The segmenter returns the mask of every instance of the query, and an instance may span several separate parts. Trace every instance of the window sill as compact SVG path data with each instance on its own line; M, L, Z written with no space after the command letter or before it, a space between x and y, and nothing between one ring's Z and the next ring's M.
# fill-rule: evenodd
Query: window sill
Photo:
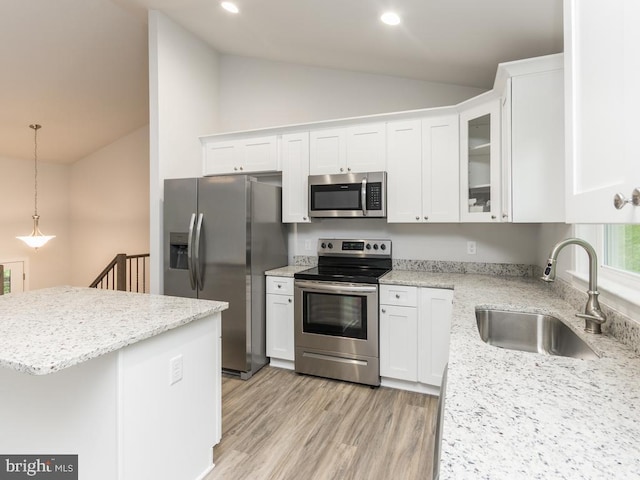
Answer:
M640 292L636 289L611 280L600 275L598 279L598 290L600 294L600 300L607 305L632 318L640 318ZM566 271L572 278L571 282L573 286L585 292L588 290L588 275L581 272L573 271Z

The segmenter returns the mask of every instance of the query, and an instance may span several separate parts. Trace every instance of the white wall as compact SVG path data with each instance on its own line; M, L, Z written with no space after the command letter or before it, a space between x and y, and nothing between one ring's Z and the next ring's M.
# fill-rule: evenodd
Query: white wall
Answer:
M149 245L149 127L145 126L80 160L70 166L70 208L71 284L87 287L117 253L137 254L148 253Z
M36 289L59 285L70 284L69 220L68 216L69 202L69 183L68 166L38 162L38 212L40 216L40 230L47 235L57 235L49 243L35 251L14 237L31 234L33 224L32 216L34 212L34 162L0 157L0 262L16 259L27 259L29 269L27 281L30 289Z
M351 238L392 239L393 257L397 259L436 260L470 262L536 264L540 261L538 257L538 224L440 224L418 225L388 224L383 219L325 219L311 224L300 224L290 233L290 258L294 255L316 255L318 238ZM477 253L473 255L467 254L467 241L476 241ZM311 246L310 251L305 248L307 240Z
M155 293L162 292L162 221L163 179L168 178L182 178L202 175L202 155L198 136L215 132L217 128L218 90L218 54L203 42L158 11L149 11L149 56L150 124L150 217L151 291Z
M220 58L220 81L219 132L243 130L356 116L452 105L482 93L482 89L391 76L370 74L351 71L314 67L223 54Z

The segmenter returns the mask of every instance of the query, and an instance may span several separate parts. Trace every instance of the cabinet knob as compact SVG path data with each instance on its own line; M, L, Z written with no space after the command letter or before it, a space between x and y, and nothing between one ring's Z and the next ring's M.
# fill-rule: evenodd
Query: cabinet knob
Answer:
M502 218L506 219L508 218L508 214L504 213L502 214Z
M351 170L351 168L347 168L347 171L350 172Z
M277 284L277 288L281 288L281 285L279 284Z
M241 171L243 171L243 167L242 166L238 169Z
M306 221L307 219L306 215L305 217L302 217L303 221Z
M288 303L292 303L292 299L290 297L288 300Z
M400 295L399 294L395 294L395 298L398 299L400 298Z
M497 217L495 215L491 215L491 219L495 220Z
M634 206L640 206L640 187L638 187L633 190L631 199L627 199L622 193L616 193L613 200L614 206L618 210L622 209L625 205L630 204Z
M419 218L421 217L417 216L414 218L418 221L421 219Z
M234 171L238 171L238 168L236 167L234 167Z
M340 172L344 172L344 170L341 166L340 171Z
M429 217L428 216L424 216L424 220L428 220Z
M383 307L381 310L382 313L386 313L386 311Z

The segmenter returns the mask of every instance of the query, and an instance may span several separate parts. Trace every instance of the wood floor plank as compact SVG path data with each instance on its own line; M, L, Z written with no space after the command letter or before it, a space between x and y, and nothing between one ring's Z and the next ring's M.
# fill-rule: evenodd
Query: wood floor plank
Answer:
M272 367L265 367L248 381L223 376L223 424L222 441L214 450L216 467L204 480L308 480L381 480L402 478L406 480L427 480L431 478L434 430L437 407L437 397L385 388L377 388L303 375Z

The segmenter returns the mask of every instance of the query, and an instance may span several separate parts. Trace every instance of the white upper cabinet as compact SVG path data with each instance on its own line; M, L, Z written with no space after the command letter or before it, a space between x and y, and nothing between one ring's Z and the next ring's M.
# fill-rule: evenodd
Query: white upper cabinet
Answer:
M308 223L310 219L308 212L308 186L309 164L309 132L282 134L281 146L282 168L282 222L287 223Z
M203 175L232 174L267 172L274 172L278 170L278 164L277 135L259 137L252 137L222 141L208 140L203 140L204 156L204 162Z
M484 103L468 108L462 108L460 115L460 215L462 222L496 222L507 220L507 213L501 211L501 193L503 180L500 157L500 99L490 99Z
M373 172L386 170L386 140L385 123L376 123L372 124L359 125L347 128L347 172Z
M571 223L640 223L640 207L629 204L618 210L614 207L613 198L618 193L629 199L634 189L640 187L640 158L638 144L640 101L640 3L636 0L565 0L565 55L567 136L566 161L566 222Z
M422 177L420 173L422 168L422 133L420 120L409 120L405 121L391 122L387 124L388 155L387 184L387 222L392 223L414 223L422 221Z
M426 119L422 121L422 213L424 221L435 222L458 222L460 217L459 196L459 122L457 114Z
M565 222L565 183L564 160L565 154L564 131L564 83L562 54L502 64L509 76L505 81L502 102L502 165L503 172L502 211L510 221L524 223Z
M452 114L417 120L391 122L387 125L388 157L387 222L392 223L459 222L459 168L458 145L458 115Z
M385 123L374 123L341 128L316 130L310 132L310 175L351 173L375 171L384 171L386 164L386 152Z

